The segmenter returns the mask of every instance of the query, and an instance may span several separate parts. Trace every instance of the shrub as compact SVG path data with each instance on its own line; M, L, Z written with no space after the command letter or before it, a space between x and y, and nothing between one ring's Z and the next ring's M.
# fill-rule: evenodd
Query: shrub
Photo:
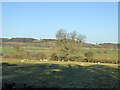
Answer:
M0 56L3 56L3 54L4 53L0 52Z
M36 54L35 57L36 60L43 59L47 59L46 54L45 54L41 52L40 52Z
M24 56L25 59L31 59L32 57L31 53L30 52L26 52Z
M93 59L94 53L92 52L86 52L88 53L84 53L84 56L89 60L87 61L92 61Z
M99 51L97 51L97 53L102 53Z
M104 50L104 54L107 54L107 52L108 51Z
M25 59L25 54L19 54L18 57L18 59Z
M118 64L118 61L116 60L112 60L110 61L114 64Z
M108 59L110 60L106 59L93 59L88 61L91 62L96 63L100 62L101 63L110 63L117 64L118 62L118 60L112 60ZM84 59L85 62L88 62L87 60L89 59Z
M61 62L62 60L67 61L68 61L68 58L66 57L60 57ZM57 58L57 57L56 56L56 58Z
M56 54L52 54L50 60L58 60L58 56Z
M76 61L80 62L78 61L84 61L84 57L82 56L78 56L80 57L76 57L75 60Z
M31 54L28 52L22 52L18 53L13 53L11 54L11 58L20 59L31 59Z
M84 59L85 62L88 62L88 59Z
M18 59L23 59L23 55L21 54L12 53L11 56L11 58Z
M10 58L10 55L3 55L3 58Z
M69 60L71 61L75 61L76 57L70 57Z
M11 58L13 58L17 59L19 57L18 54L13 53L12 55L11 53Z

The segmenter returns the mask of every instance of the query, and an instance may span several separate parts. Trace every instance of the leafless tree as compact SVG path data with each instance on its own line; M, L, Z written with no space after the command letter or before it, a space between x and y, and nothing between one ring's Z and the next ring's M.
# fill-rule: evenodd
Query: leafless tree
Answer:
M55 50L57 55L59 58L60 59L64 59L62 58L69 60L73 60L71 59L77 56L80 56L81 52L81 46L84 41L86 37L84 35L80 34L76 33L78 32L73 31L72 33L68 33L64 30L59 30L56 34L57 41L56 42L56 46Z

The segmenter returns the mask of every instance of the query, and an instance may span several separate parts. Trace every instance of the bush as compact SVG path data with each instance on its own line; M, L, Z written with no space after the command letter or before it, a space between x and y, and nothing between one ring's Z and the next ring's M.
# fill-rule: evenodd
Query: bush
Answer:
M11 56L11 58L18 59L24 59L24 54L20 54L12 53Z
M61 62L62 60L67 61L68 61L68 58L66 57L60 57Z
M3 56L3 53L0 52L0 56Z
M84 61L84 58L81 56L73 56L75 57L70 57L69 60L71 61L75 61L79 62L80 61Z
M47 59L46 54L45 54L41 52L39 54L38 52L35 56L36 61L37 60L42 59Z
M14 54L16 53L12 54L11 53L11 58L15 58L15 59L19 58L18 54Z
M30 59L28 60L32 59L32 56L30 52L26 52L24 56L25 59Z
M102 53L99 51L97 51L97 53Z
M75 61L76 57L70 57L69 60L71 61Z
M50 60L58 60L58 56L56 54L52 54Z
M108 51L104 50L104 54L107 54L107 52Z
M18 57L18 59L25 59L25 54L19 54Z
M93 61L91 62L95 63L99 63L97 62L104 63L110 63L117 64L119 62L115 60L113 60L101 59L93 59Z
M10 55L3 55L3 58L10 58Z
M88 53L84 53L84 56L89 60L87 61L92 61L93 59L94 53L92 52L86 52Z

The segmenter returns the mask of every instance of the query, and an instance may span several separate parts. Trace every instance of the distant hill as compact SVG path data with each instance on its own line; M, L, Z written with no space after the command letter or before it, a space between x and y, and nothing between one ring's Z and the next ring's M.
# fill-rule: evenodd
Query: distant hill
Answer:
M10 38L12 39L4 38L0 38L1 41L2 39L2 45L5 46L14 46L16 41L16 43L22 43L23 46L29 46L44 47L51 47L55 45L56 39L42 39L38 40L33 38ZM84 43L83 42L82 47L93 48L108 48L117 49L118 47L119 45L120 47L120 44L106 43L98 44Z

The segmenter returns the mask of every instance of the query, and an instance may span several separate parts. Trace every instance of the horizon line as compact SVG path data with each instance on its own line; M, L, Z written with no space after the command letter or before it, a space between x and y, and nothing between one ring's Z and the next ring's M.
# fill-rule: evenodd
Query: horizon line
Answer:
M5 38L9 39L16 38L32 38L37 40L50 39L57 39L55 38L41 38L29 37L0 37L1 38ZM85 43L98 44L108 43L115 44L119 44L119 42L98 42L94 43L94 42L85 41Z

